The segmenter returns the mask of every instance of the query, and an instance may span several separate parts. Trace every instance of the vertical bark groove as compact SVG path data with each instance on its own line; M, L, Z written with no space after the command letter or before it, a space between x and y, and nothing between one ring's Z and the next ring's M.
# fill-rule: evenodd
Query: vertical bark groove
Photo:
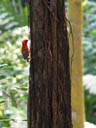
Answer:
M67 29L65 17L65 9L64 0L29 0L30 27L31 43L31 54L30 69L29 88L28 109L28 128L72 128L71 117L71 83L70 78L69 57L69 44L67 34Z

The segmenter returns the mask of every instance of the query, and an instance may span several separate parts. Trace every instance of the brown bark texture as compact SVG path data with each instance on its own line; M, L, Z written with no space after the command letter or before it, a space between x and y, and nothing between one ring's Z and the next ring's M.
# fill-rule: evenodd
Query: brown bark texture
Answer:
M29 14L31 42L31 46L30 50L31 52L30 67L29 86L28 107L28 128L72 128L71 113L71 84L70 77L69 50L69 45L67 33L66 19L65 16L65 9L64 0L29 0Z

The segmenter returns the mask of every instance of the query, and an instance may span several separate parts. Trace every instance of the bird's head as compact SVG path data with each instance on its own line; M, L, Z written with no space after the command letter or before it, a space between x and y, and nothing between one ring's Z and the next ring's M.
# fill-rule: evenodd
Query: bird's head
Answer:
M27 45L28 40L23 40L22 43L22 45Z

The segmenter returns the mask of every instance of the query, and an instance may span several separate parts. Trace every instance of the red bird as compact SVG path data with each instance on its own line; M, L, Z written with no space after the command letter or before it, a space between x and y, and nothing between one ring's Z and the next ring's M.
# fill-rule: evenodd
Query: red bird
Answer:
M28 59L30 51L27 44L28 40L23 40L22 43L22 47L21 51L24 58L26 60L29 62L29 57Z

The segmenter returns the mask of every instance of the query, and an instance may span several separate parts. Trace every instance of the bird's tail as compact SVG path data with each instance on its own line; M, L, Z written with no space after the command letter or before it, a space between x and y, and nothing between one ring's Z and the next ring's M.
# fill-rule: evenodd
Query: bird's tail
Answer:
M27 62L30 62L30 58L27 58Z

